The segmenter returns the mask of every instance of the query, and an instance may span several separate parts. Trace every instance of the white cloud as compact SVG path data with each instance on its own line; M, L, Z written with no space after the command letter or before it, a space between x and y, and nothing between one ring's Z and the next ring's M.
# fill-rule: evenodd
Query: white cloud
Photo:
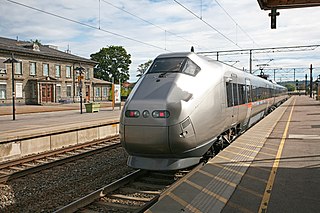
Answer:
M230 0L218 1L221 5L237 23L237 24L220 8L216 1L208 0L197 1L191 0L180 0L179 2L203 19L202 21L173 1L165 0L134 0L128 1L100 0L100 14L99 12L99 0L70 0L66 1L60 0L51 1L47 0L38 1L34 0L15 0L18 2L57 15L53 16L4 0L0 0L0 36L11 38L18 36L22 40L39 39L43 43L59 46L60 50L66 50L69 44L72 53L89 58L90 54L97 52L103 47L110 45L122 45L132 56L132 64L130 69L131 81L135 80L137 66L167 51L189 51L191 46L195 46L196 51L209 51L239 49L238 45L244 49L252 48L319 44L320 29L316 26L320 16L320 7L285 10L279 10L280 15L277 19L277 30L270 29L270 22L269 11L261 11L256 0L244 0L238 1ZM253 68L257 69L257 64L268 62L268 59L273 59L269 64L273 67L307 67L312 63L318 67L319 56L319 49L314 51L277 54L270 53L266 54L255 54ZM221 56L220 59L234 62L237 67L249 69L249 55L239 55ZM111 34L91 27L98 28L132 38L131 40ZM220 32L223 36L205 24L203 20ZM123 9L141 18L135 17L123 11ZM319 74L320 68L315 69L315 75ZM70 19L83 24L73 23ZM145 20L154 24L147 23L141 19ZM56 16L60 16L67 19L62 19ZM141 43L132 40L139 40ZM149 46L143 43L154 45Z

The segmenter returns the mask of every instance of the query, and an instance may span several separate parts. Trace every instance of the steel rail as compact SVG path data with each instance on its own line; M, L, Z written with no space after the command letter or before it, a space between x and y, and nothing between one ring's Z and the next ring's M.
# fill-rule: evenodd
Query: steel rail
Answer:
M59 165L77 160L83 158L112 149L120 147L119 137L118 135L109 138L98 140L69 147L57 150L47 152L36 155L29 156L21 159L0 164L0 177L0 183L6 182L10 180L25 176L32 173L38 172L42 170L54 167ZM11 170L16 170L10 173L6 174L1 171L6 169ZM104 144L103 146L94 148L94 147L100 144ZM34 162L39 162L39 164L34 164ZM22 169L18 171L19 166ZM91 147L90 151L87 149ZM109 142L110 144L105 143ZM24 165L28 164L28 166Z
M101 205L106 208L110 208L133 212L143 212L150 208L154 204L158 201L162 193L166 192L168 188L180 181L187 175L199 167L194 167L183 171L163 172L153 171L137 170L130 174L87 195L55 211L55 213L75 212L79 210L82 211L89 210L90 206ZM128 201L139 202L140 204L134 205ZM129 202L118 203L119 200L127 201ZM136 197L134 194L140 194ZM145 195L150 195L147 197L143 196ZM142 188L148 188L146 189L140 189ZM110 201L114 199L115 201Z
M134 179L143 175L147 172L142 170L141 170L137 170L120 179L95 191L61 208L53 212L56 213L63 213L74 212L92 203L96 200L100 198L105 196L108 193L117 189L118 189L128 183Z

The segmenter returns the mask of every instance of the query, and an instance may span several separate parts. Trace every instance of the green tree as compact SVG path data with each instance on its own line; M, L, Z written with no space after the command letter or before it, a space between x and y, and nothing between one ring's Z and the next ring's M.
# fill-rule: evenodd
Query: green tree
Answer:
M288 90L289 91L294 91L295 89L295 85L291 83L286 84L285 86Z
M141 77L147 70L151 64L152 64L153 60L148 60L148 61L144 63L139 65L137 69L138 75L137 73L137 77Z
M90 55L91 59L96 61L99 63L96 67L94 71L94 77L111 82L113 77L115 83L119 83L119 81L123 82L128 80L130 76L129 73L129 67L131 63L131 55L127 53L125 49L121 46L109 46L104 48L103 48L98 52Z

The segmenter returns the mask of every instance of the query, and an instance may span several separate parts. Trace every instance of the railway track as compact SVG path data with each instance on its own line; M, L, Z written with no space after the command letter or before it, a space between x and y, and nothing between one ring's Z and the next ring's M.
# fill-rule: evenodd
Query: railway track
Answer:
M35 155L30 156L16 160L0 164L0 184L8 181L14 179L33 173L56 166L73 161L92 155L105 151L116 148L121 146L119 140L119 136L115 136L106 139L94 141L66 148Z
M73 212L143 212L146 210L157 201L162 193L171 186L178 181L183 179L188 174L196 169L197 167L178 171L162 172L154 171L138 170L110 184L103 187L98 190L67 205L55 211L56 213Z

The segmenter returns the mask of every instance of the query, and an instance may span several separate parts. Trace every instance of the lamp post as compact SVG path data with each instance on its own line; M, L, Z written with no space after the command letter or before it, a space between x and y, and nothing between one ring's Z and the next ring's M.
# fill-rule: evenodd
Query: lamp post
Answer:
M80 104L80 112L82 115L82 82L83 77L82 75L84 70L85 70L83 67L82 68L80 63L80 67L76 67L75 69L79 74L78 78L79 88Z
M12 65L12 98L13 114L13 120L15 120L15 91L14 76L14 64L20 62L14 58L14 54L12 52L11 57L12 58L9 58L2 63L9 63L7 64L11 63Z
M317 92L317 96L316 100L320 100L320 83L319 85L320 79L320 73L317 78L317 90L316 88Z

